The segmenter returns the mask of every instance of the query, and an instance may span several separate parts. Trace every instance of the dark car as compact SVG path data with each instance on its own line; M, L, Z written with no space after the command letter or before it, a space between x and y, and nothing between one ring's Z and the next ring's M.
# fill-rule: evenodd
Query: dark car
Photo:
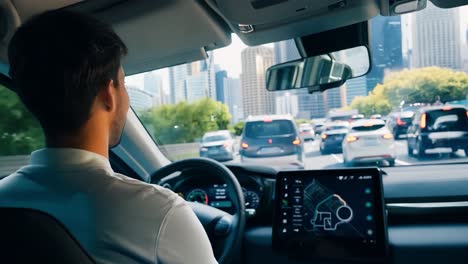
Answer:
M462 149L468 157L468 117L467 108L460 106L449 106L434 106L421 108L414 116L412 125L408 129L408 155L413 156L415 151L418 157L423 157L426 153L426 149L441 148L449 148L454 152Z
M349 122L334 122L325 125L325 128L321 135L320 152L323 155L330 153L336 153L342 152L342 143L344 138L348 132L349 128Z
M261 116L249 117L245 124L241 139L241 144L239 152L241 162L246 163L265 164L283 167L303 167L303 145L294 121L290 116L275 115L273 116Z
M406 111L402 112L395 112L390 114L387 123L387 125L392 134L395 139L399 139L401 135L407 134L408 127L411 125L412 119L414 115L414 112L410 111Z
M315 133L315 135L321 135L322 131L323 133L324 125L326 124L319 122L317 124L316 122L313 126L313 129Z

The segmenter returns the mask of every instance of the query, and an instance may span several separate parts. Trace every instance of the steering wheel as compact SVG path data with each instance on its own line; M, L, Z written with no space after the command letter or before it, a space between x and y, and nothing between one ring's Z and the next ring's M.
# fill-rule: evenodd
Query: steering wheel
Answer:
M231 200L234 208L234 214L230 214L216 208L203 204L192 202L188 202L202 224L211 242L215 256L220 264L225 264L229 263L240 247L245 225L245 204L243 192L239 182L232 172L224 165L214 160L205 158L195 158L178 161L170 164L160 169L153 174L150 181L155 184L162 185L165 181L165 177L178 172L182 173L195 170L206 172L206 174L214 175L217 179L226 184L227 192L228 196Z

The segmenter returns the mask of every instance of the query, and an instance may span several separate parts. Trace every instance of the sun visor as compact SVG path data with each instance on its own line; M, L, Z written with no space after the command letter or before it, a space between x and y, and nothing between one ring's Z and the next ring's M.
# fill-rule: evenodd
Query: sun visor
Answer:
M111 24L128 47L129 52L124 61L125 72L131 74L165 67L173 65L206 58L206 51L226 46L231 43L231 33L226 23L209 9L203 7L201 1L183 0L141 0L137 6L133 1L122 2L109 8L92 13L97 17Z
M368 0L216 0L216 7L226 20L230 22L232 28L247 45L257 45L287 39L303 36L333 29L365 21L379 14L379 8L376 1Z

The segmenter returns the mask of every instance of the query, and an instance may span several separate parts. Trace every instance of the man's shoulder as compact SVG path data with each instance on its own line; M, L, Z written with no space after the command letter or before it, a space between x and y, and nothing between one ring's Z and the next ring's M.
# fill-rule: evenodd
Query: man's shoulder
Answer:
M115 173L111 175L113 187L113 190L119 189L132 194L134 198L144 201L153 202L156 200L160 202L169 203L175 205L183 201L181 197L174 193L173 191L158 185L146 183L118 173Z

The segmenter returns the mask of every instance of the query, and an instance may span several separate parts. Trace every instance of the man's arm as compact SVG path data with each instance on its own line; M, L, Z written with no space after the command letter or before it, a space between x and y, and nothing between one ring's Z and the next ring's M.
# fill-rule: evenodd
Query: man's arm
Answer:
M167 214L161 226L157 240L156 249L157 259L164 264L183 264L188 263L199 264L213 264L217 263L209 240L203 227L190 207L182 199L178 197L174 207Z

